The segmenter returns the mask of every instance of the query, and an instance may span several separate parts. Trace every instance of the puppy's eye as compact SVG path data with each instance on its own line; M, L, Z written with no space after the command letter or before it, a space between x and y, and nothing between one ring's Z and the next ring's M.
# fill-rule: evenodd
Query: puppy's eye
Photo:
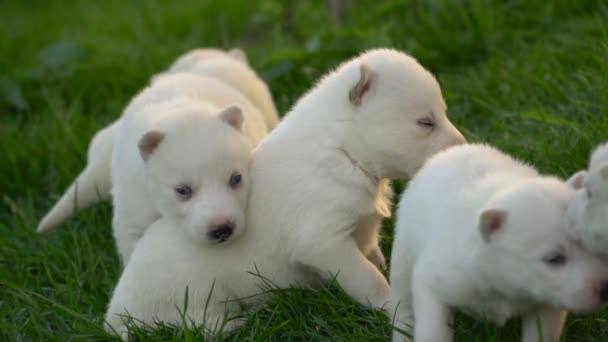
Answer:
M563 253L559 252L553 252L548 255L542 259L545 263L553 267L557 267L561 266L565 264L567 259L565 255Z
M178 197L183 200L187 200L191 198L193 193L193 192L192 188L188 185L182 184L174 188L174 190Z
M241 183L242 179L242 175L238 172L234 171L236 172L233 172L229 180L229 184L231 188L236 189Z
M433 119L430 117L424 117L422 118L421 118L416 121L417 125L418 125L422 127L431 129L435 127L435 123Z

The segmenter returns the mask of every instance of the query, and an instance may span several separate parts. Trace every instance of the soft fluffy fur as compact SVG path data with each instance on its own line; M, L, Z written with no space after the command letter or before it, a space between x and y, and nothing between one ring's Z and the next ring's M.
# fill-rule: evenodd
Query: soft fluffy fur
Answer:
M224 221L231 222L235 235L243 229L246 187L239 192L229 188L228 183L232 173L241 173L244 183L247 179L247 164L251 148L266 135L266 128L260 113L240 92L213 78L206 78L190 73L177 73L160 77L131 101L117 127L111 165L112 190L114 207L113 231L119 253L126 264L137 240L148 226L162 215L167 216L179 216L184 219L186 228L193 233L192 238L206 239L206 230L222 225ZM142 154L141 147L145 134L155 130L166 136L147 160ZM236 123L221 114L219 109L227 107L235 103L242 109L240 122ZM181 184L190 185L195 194L190 201L181 201L175 196L174 189ZM223 120L209 120L212 115L218 115ZM238 127L238 131L228 126L226 122Z
M322 79L317 86L300 100L271 134L256 148L251 172L252 184L247 220L253 239L259 239L260 249L272 235L272 258L277 261L255 260L261 273L283 287L303 276L317 276L326 281L334 276L345 291L359 302L376 307L382 306L388 296L388 284L378 269L385 262L377 241L382 219L390 215L390 191L388 179L412 176L429 156L451 145L464 143L464 138L448 119L440 88L434 77L411 57L395 50L377 49L366 53L342 65Z
M268 129L272 128L278 121L278 115L267 86L247 64L245 54L240 50L236 49L226 52L216 49L195 49L178 58L167 71L155 76L154 80L167 73L188 72L193 72L204 77L212 77L221 81L241 92L262 113ZM101 200L109 198L111 186L110 168L116 123L112 123L97 133L94 137L89 148L87 165L72 185L68 188L60 199L41 221L38 227L39 232L47 231L61 224L79 210L95 204Z
M224 306L215 304L231 298L242 298L241 304L255 304L264 298L259 295L264 278L278 287L315 285L335 275L342 286L353 298L365 304L380 307L387 301L388 284L377 267L383 265L384 259L378 245L378 233L382 218L390 214L389 177L412 176L428 156L448 146L464 142L464 138L445 116L445 107L439 87L434 78L411 57L393 50L373 50L345 63L325 77L299 101L272 133L260 144L253 155L250 178L251 187L247 213L247 232L222 248L197 247L185 239L171 238L167 244L159 243L147 248L147 234L155 234L156 229L147 232L127 267L113 298L108 320L125 308L137 318L175 317L174 305L181 304L184 284L192 277L190 293L197 290L201 298L214 283L213 316L208 321L213 322L224 315ZM180 223L164 220L156 224L164 232L179 228ZM157 262L165 268L179 271L180 275L149 272ZM202 313L204 301L189 301L189 310ZM163 232L149 239L163 241ZM238 310L238 305L231 305L230 310ZM193 267L197 273L188 274ZM140 277L132 274L146 273Z
M578 188L577 195L570 203L568 209L568 217L574 236L580 239L582 243L587 249L608 258L608 143L602 145L595 149L590 158L589 166L587 171L581 171L572 176L569 182Z
M262 113L268 129L272 129L279 121L278 114L270 92L267 86L264 82L247 63L245 55L240 49L234 49L226 53L222 51L218 51L207 49L196 49L179 58L164 74L182 72L193 72L203 76L216 78L238 90L250 100Z
M210 246L194 241L185 231L178 228L184 223L163 218L157 221L148 229L138 243L115 288L106 315L106 330L118 332L126 341L128 316L135 317L134 324L154 326L155 321L179 324L183 324L182 314L185 314L185 321L200 324L205 323L210 330L220 326L223 322L226 312L239 312L238 294L234 292L234 286L244 281L247 276L245 272L234 272L233 266L243 263L238 257L238 250L229 247L233 244ZM235 328L237 321L229 321L227 329ZM186 288L188 301L187 311L185 307Z
M563 309L582 311L596 308L608 301L608 268L569 237L565 217L566 204L574 197L574 189L558 179L539 175L536 170L519 162L491 147L482 145L464 145L451 148L431 158L409 185L402 197L397 214L396 233L391 261L391 300L386 309L397 327L410 332L413 325L414 341L452 341L452 310L459 309L501 324L514 316L523 316L523 341L538 341L537 315L541 322L544 341L558 341L564 317ZM405 336L395 330L393 341L404 340Z

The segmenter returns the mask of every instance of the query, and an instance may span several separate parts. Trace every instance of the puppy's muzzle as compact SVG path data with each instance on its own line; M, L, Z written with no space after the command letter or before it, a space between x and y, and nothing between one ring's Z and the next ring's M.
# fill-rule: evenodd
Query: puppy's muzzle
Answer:
M227 241L233 233L234 229L234 223L230 222L231 221L227 221L221 224L209 227L207 234L208 240L214 243L221 243Z

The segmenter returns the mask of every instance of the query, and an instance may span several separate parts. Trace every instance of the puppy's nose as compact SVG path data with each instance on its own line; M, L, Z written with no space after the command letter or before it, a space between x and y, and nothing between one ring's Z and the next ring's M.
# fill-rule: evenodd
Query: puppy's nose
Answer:
M608 302L608 283L603 283L599 289L598 290L598 294L600 299L602 303L604 303Z
M228 221L227 222L220 224L216 226L213 226L208 230L207 235L208 239L213 242L220 243L226 241L232 235L234 228L234 224Z

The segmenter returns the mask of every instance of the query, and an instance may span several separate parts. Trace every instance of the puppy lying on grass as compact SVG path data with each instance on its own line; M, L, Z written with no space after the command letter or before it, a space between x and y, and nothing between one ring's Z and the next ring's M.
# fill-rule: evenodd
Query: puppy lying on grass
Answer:
M580 239L582 243L587 249L604 257L608 257L608 143L605 143L594 150L590 158L589 166L588 170L579 172L572 176L570 180L578 190L575 198L569 203L568 210L568 214L569 221L573 228L572 232L576 238Z
M451 148L431 158L409 184L399 204L392 257L391 282L391 302L386 308L396 327L409 332L413 326L413 341L452 341L452 310L459 309L501 324L512 317L523 316L522 341L558 341L565 316L563 310L584 311L598 308L608 302L608 267L570 238L565 217L567 204L573 199L576 190L556 178L540 176L535 169L517 161L495 149L485 145L464 145ZM405 336L395 330L392 341L404 340Z
M236 236L243 229L248 185L248 160L253 147L266 133L266 126L258 110L238 91L213 78L205 78L189 73L177 73L160 77L134 99L125 111L116 130L111 165L112 192L114 208L113 231L119 253L126 264L136 242L148 226L161 216L179 217L190 232L193 239L221 242L231 236ZM229 104L234 102L238 107Z
M390 214L388 178L413 175L428 156L449 146L464 143L464 138L445 116L446 108L438 85L433 76L408 55L392 50L379 49L367 52L343 64L327 75L302 98L254 152L250 177L251 191L248 204L246 233L229 244L218 246L201 245L189 237L185 221L175 221L167 214L144 233L115 290L105 319L123 335L126 330L124 315L132 315L135 325L152 324L156 320L181 323L180 311L196 323L212 328L228 313L238 313L241 305L254 305L262 302L261 287L267 281L280 288L315 285L334 276L349 295L359 302L376 307L382 306L388 299L388 284L378 268L384 260L378 244L378 233L382 218ZM187 286L189 294L188 310L182 305ZM227 329L237 325L231 322Z
M188 72L205 77L210 77L222 82L238 91L261 112L267 129L271 129L278 121L278 115L267 86L247 64L246 55L240 50L236 49L226 52L216 49L195 49L178 58L167 71L155 76L151 82L163 75ZM51 229L61 224L78 210L91 206L102 200L109 198L112 184L110 167L117 123L114 122L97 133L92 140L88 152L86 167L51 210L47 213L38 226L38 231L43 232Z

